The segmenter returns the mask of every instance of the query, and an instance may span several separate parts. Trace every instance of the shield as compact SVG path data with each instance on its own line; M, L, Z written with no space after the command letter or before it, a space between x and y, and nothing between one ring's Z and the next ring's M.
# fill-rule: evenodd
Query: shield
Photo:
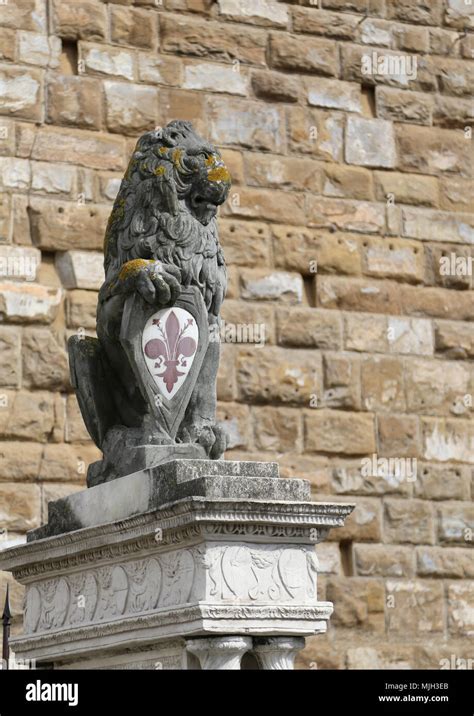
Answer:
M196 382L209 342L209 335L207 311L200 291L195 287L183 288L175 303L162 308L150 305L136 292L126 299L122 320L120 339L144 397L148 403L160 429L171 438L175 438Z

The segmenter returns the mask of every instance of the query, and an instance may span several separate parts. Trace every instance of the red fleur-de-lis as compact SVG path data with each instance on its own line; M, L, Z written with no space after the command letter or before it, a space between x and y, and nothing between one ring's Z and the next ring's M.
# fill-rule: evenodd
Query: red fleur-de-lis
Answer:
M158 327L163 339L156 338L152 339L145 344L144 350L147 357L151 359L158 359L159 362L154 367L160 367L164 359L165 371L157 376L162 378L166 386L169 393L171 393L178 378L185 374L178 370L178 366L185 367L187 362L183 361L180 364L180 355L184 358L188 358L193 356L197 348L196 342L193 337L183 336L189 325L192 325L192 319L188 319L184 327L180 331L180 323L174 311L171 311L165 323L165 331L163 331L159 319L154 319L152 323Z

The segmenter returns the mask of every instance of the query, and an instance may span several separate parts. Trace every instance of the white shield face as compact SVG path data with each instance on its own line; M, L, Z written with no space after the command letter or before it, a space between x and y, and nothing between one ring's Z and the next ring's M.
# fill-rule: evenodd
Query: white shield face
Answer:
M173 398L183 384L194 360L198 345L199 333L195 320L191 314L182 308L176 306L158 311L150 317L145 326L142 337L142 348L146 364L159 390L161 395L169 399Z

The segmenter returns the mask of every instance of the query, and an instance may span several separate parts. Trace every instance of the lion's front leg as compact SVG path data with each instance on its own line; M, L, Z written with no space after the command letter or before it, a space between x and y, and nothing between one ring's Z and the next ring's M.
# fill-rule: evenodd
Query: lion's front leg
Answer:
M220 349L219 342L210 340L199 375L177 437L183 442L196 442L202 445L210 459L220 459L225 451L227 443L227 436L223 428L216 423L216 406L217 402L216 385Z

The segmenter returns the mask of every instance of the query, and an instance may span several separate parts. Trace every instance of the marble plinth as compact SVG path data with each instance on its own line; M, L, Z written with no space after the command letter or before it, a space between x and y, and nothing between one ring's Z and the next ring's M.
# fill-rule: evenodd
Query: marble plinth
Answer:
M304 645L304 637L324 632L334 606L317 600L317 560L314 547L334 527L342 526L353 504L311 502L308 481L279 478L277 463L194 460L178 460L73 494L50 504L48 524L29 533L27 544L0 552L0 569L11 571L16 579L27 587L23 634L11 640L16 657L36 659L38 665L60 668L291 668L295 654Z

